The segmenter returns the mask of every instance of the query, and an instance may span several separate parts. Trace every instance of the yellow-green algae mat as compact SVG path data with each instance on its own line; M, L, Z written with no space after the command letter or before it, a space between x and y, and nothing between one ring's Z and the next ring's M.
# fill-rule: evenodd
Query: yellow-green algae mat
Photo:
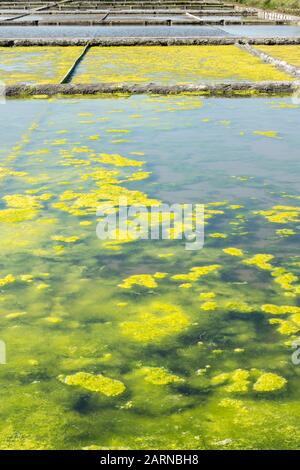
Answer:
M66 47L52 46L46 47L33 46L31 47L18 47L14 48L6 47L0 47L0 80L8 85L20 83L33 84L56 84L60 83L74 62L83 50L83 48L70 46Z
M270 55L275 58L282 60L296 67L300 67L300 46L294 45L288 45L284 46L280 46L257 46L257 50L258 49L265 53Z
M197 83L201 81L219 81L223 82L233 80L243 81L292 80L291 77L272 66L261 62L260 60L235 46L170 46L166 47L158 46L121 46L119 47L92 47L88 52L84 60L80 65L72 81L76 83L95 83L99 82L112 83L144 83L153 82L166 84L174 84Z
M2 136L0 173L1 181L1 257L0 338L7 347L7 365L0 365L1 403L0 449L270 449L299 449L300 436L299 367L292 364L292 344L300 333L299 232L300 213L298 135L299 106L288 99L205 99L189 96L163 97L145 96L119 98L50 100L8 100L5 114L0 117ZM181 240L135 241L125 236L119 241L97 239L95 231L97 221L96 210L102 202L118 203L120 197L126 197L129 202L156 206L163 202L186 202L205 203L205 245L203 250L187 252Z
M100 82L107 83L147 83L152 81L163 84L181 84L198 83L202 81L224 82L231 81L275 81L292 80L292 78L271 65L265 64L258 59L234 46L120 46L116 47L92 47L77 68L71 82L87 84ZM21 47L0 47L0 80L9 85L22 83L27 84L56 84L60 83L70 68L83 51L83 47L35 46Z

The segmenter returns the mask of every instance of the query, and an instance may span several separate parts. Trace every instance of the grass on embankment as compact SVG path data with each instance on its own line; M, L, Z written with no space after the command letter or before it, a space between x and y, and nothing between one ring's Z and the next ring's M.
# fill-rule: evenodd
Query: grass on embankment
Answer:
M292 12L290 11L294 9L296 10L300 10L300 0L237 0L237 2L246 6L251 6L258 7L266 9L285 11Z

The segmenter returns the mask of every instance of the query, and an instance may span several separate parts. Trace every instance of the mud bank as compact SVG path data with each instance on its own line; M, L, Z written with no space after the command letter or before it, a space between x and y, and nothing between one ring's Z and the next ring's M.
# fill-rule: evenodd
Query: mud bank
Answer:
M239 44L262 45L300 45L300 37L253 38L239 37L222 37L204 36L199 38L191 37L170 37L158 38L143 37L121 38L101 37L88 40L83 38L39 38L17 39L0 39L0 47L37 46L84 46L88 44L92 46L101 46L105 47L116 46L135 46L156 45L160 46L181 45L226 45Z
M88 85L84 84L74 84L24 85L11 85L6 88L6 97L19 97L45 95L49 96L58 95L86 95L109 94L159 94L166 95L170 94L190 93L217 96L253 96L253 94L291 94L300 88L300 81L290 82L236 82L216 84L180 85L159 85L152 83L140 85L136 84L131 85L125 84L117 84L101 83Z

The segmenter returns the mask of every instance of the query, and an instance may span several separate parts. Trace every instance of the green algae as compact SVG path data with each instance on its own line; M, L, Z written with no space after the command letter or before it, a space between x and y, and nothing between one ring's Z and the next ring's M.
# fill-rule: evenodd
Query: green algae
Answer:
M156 303L148 306L149 310L146 307L145 311L139 314L136 321L128 321L121 324L123 334L139 342L146 343L154 341L154 342L159 341L170 335L181 333L189 324L189 317L178 307L173 305L160 303Z
M4 134L1 152L1 239L0 312L1 336L8 348L8 363L0 368L3 421L0 428L0 449L74 449L89 448L114 449L299 449L299 370L291 363L292 343L299 337L299 245L298 198L299 165L296 151L298 108L271 108L269 100L203 100L200 107L196 97L179 97L137 97L127 98L9 101L10 112L5 118L12 130ZM133 241L111 245L98 240L95 234L97 219L94 208L102 201L116 201L120 194L127 194L133 201L206 202L206 239L204 250L188 253L181 240ZM271 139L256 135L258 113L262 130L275 128L283 139ZM111 143L113 134L122 140L123 130L130 130L130 142ZM147 178L134 180L137 167L130 160L138 161ZM295 231L292 237L276 236L275 229ZM244 134L237 153L232 144L243 130ZM209 143L217 128L221 145ZM286 156L286 163L278 163L277 150ZM103 154L123 156L110 158L103 162ZM181 142L186 139L191 143L187 151ZM229 126L219 125L219 120L232 121ZM128 119L135 114L143 114L141 119ZM212 234L226 234L226 238L208 236Z
M67 376L61 379L65 384L69 385L78 386L90 391L99 393L103 394L107 396L116 396L123 393L125 390L125 385L121 382L117 380L106 377L102 375L93 375L88 373L82 372L77 372L76 374Z
M287 384L287 380L279 375L269 372L264 372L257 369L246 370L238 369L230 373L222 373L212 378L211 382L213 386L224 386L223 389L230 394L243 394L248 393L251 391L262 393L272 393L284 389Z
M165 385L173 383L179 383L184 381L185 380L176 375L169 373L166 369L157 367L144 367L141 369L141 373L145 376L145 381L152 384L157 385Z
M179 46L169 45L168 47L156 46L142 46L94 47L90 48L84 60L80 65L72 81L76 83L148 83L152 82L159 83L178 84L197 83L201 81L226 81L233 80L244 81L277 80L291 80L286 74L280 72L268 64L264 64L258 59L231 45L219 46L204 45L200 46ZM222 119L221 123L226 125L228 121Z
M253 387L255 391L260 392L272 392L283 389L287 383L286 379L277 375L277 374L270 373L266 373L261 375Z

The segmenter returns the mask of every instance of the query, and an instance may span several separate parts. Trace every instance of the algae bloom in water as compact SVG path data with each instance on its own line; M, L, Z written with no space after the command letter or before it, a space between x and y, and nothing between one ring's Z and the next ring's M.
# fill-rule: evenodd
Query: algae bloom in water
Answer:
M169 373L165 368L159 367L143 367L141 370L142 374L145 375L145 381L152 384L157 385L165 385L173 383L179 383L184 381L185 380L176 375Z
M298 109L276 109L270 106L282 99L205 99L201 109L195 96L169 97L128 96L102 99L71 98L51 101L9 100L2 128L12 129L3 133L2 156L9 169L0 170L2 189L1 224L2 269L0 275L1 305L0 311L1 337L9 349L9 361L0 368L2 383L0 449L204 449L297 449L300 441L299 371L292 362L293 346L300 334L299 233L299 160L296 148ZM203 250L185 251L181 240L132 240L116 244L96 238L96 209L107 204L116 208L124 195L132 205L159 206L160 202L205 202L207 234L224 234L228 237L208 237ZM116 154L111 132L107 132L107 119L111 130L129 128L133 141L118 143L118 155L126 155L126 161L110 157ZM35 114L42 111L39 126L25 147L23 134L16 144L15 137L22 132L28 139L23 116ZM280 139L274 140L253 135L259 114L261 129L270 129L276 124ZM147 155L148 163L130 168L127 156ZM79 113L93 115L94 123L83 126ZM57 137L66 127L69 136L59 148ZM232 150L241 129L246 129L237 152ZM141 120L130 120L127 115L142 111L145 117ZM149 171L152 176L142 182L133 179ZM224 121L232 120L230 126L219 126L221 114ZM202 115L210 119L203 130ZM278 236L283 233L297 232L292 237ZM98 134L102 139L90 140L89 136Z
M108 396L116 396L122 394L126 388L124 384L120 381L101 375L94 375L89 373L83 372L79 372L72 375L67 376L64 378L59 378L66 384L71 385L78 386L90 391L102 394Z
M270 392L277 391L282 389L286 386L287 382L288 381L284 378L276 374L272 373L263 373L259 378L255 384L254 383L253 389L258 392Z

